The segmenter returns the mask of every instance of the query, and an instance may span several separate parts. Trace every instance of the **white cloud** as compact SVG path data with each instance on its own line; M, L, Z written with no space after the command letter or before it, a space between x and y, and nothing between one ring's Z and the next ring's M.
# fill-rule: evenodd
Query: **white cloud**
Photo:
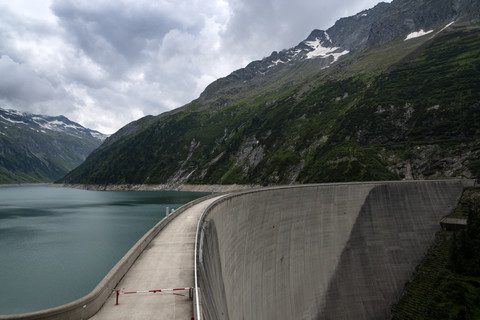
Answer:
M271 53L294 46L304 39L315 28L328 28L339 18L373 6L378 0L334 0L293 2L285 0L215 0L209 1L187 0L35 0L0 0L0 72L11 76L0 80L0 103L5 107L54 115L62 114L88 127L112 134L122 126L147 114L157 114L182 105L196 98L210 82Z

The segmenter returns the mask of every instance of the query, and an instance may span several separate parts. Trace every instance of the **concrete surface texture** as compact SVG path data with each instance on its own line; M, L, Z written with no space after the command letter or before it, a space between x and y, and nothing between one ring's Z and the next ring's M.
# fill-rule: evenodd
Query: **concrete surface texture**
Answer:
M202 227L199 271L199 285L201 293L202 315L204 319L384 319L388 317L391 306L398 300L405 285L433 241L436 231L440 230L440 219L454 210L464 186L460 180L438 181L337 184L276 188L239 194L219 199L206 213Z
M194 287L193 271L194 241L198 219L207 206L219 197L215 197L195 205L183 212L169 223L148 245L119 283L116 288L124 288L126 292L175 288ZM90 319L106 320L111 319L119 320L123 319L127 320L169 319L189 319L193 318L192 302L188 296L188 291L174 291L187 296L158 293L142 293L119 295L119 305L115 305L116 297L113 293L97 314Z

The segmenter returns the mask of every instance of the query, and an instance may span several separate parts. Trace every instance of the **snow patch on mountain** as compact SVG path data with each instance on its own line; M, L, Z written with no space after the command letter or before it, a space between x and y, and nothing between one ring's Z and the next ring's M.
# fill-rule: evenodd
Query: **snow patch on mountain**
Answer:
M416 38L432 33L435 30L424 31L422 28L421 30L414 32L410 33L404 40L405 41Z
M2 119L11 123L18 124L27 124L26 122L13 120L14 119L4 117L3 115L0 115L0 119L1 117Z
M65 129L72 129L82 131L86 130L85 129L85 128L81 126L74 123L67 123L56 119L52 121L47 120L39 117L32 117L33 121L39 125L41 127L49 130L58 131L65 131Z
M79 136L90 136L101 141L105 140L108 136L96 131L84 127L74 122L63 116L56 117L24 113L14 110L0 108L0 120L7 125L11 125L11 124L24 126L39 133L46 133L45 130L65 133L70 135Z
M327 41L329 41L331 44L331 39L329 35L326 31L324 31L324 35Z
M279 59L271 62L273 63L267 67L270 68L271 68L278 65L280 63L285 64L285 62Z
M439 33L443 31L449 27L456 22L454 21L453 21L448 24L437 33Z
M411 33L408 35L407 36L404 40L405 41L415 38L423 36L434 32L434 30L424 31L422 28L421 30ZM454 21L453 21L449 23L439 31L434 34L434 36L435 36L443 31L456 22Z
M90 131L90 134L95 138L101 141L103 141L109 136L107 135L106 135L97 131L92 131L94 130Z
M16 110L10 109L6 109L8 110L3 110L6 111L10 114L18 116L22 116L25 114Z
M301 42L296 46L287 50L283 50L279 52L274 51L270 56L262 60L253 62L246 67L258 74L264 75L268 72L271 72L279 67L290 65L304 60L315 59L321 59L325 60L323 68L327 68L341 57L351 52L340 47L334 46L330 34L323 30L314 30L307 39Z
M317 57L326 58L330 56L334 57L334 62L338 60L339 58L340 57L349 53L349 51L347 50L339 51L342 49L339 47L327 47L323 46L324 42L319 39L314 40L316 41L305 41L305 44L312 48L314 50L312 51L307 53L307 59L311 59Z

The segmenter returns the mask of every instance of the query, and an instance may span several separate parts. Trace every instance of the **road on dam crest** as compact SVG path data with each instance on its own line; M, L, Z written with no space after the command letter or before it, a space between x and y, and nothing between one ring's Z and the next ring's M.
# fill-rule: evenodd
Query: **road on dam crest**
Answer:
M193 263L195 234L198 220L200 216L210 203L219 198L215 197L202 202L188 209L172 220L152 241L144 250L117 286L118 289L123 288L127 291L138 291L185 287L193 287L194 283L193 273L194 269ZM187 296L157 293L143 293L123 295L119 295L119 304L115 305L116 297L113 293L97 314L89 319L98 320L130 320L137 319L141 320L156 319L160 320L183 319L191 319L193 315L192 301L190 300L188 291L178 292Z

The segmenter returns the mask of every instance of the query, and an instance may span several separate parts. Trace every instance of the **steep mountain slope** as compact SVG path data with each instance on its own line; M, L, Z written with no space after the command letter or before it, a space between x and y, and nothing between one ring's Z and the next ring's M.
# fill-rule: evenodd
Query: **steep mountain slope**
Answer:
M454 21L458 23L465 21L479 20L480 4L477 0L397 0L390 3L380 3L371 9L365 10L353 16L340 19L330 28L325 31L321 30L315 30L303 41L293 48L278 52L274 51L269 57L251 63L244 68L236 71L224 78L219 79L208 86L198 99L204 104L220 106L228 102L251 94L253 90L267 86L272 90L275 83L279 83L283 86L292 85L305 81L306 77L317 74L319 70L326 68L346 54L367 48L382 45L405 35L422 30L426 31L443 27ZM284 81L277 81L280 77ZM220 96L220 100L214 101Z
M12 110L0 109L0 183L50 182L61 177L85 160L89 153L100 145L106 136L98 132L83 127L62 116L54 117L22 113Z
M61 181L68 183L114 184L129 183L165 183L173 185L185 183L258 183L263 184L440 177L472 176L471 167L476 165L480 149L480 80L478 76L480 68L480 7L478 1L462 0L396 0L389 4L384 3L351 17L341 19L328 31L314 30L307 39L292 49L277 52L210 84L198 99L183 107L158 116L145 118L129 125L110 138L81 165Z

